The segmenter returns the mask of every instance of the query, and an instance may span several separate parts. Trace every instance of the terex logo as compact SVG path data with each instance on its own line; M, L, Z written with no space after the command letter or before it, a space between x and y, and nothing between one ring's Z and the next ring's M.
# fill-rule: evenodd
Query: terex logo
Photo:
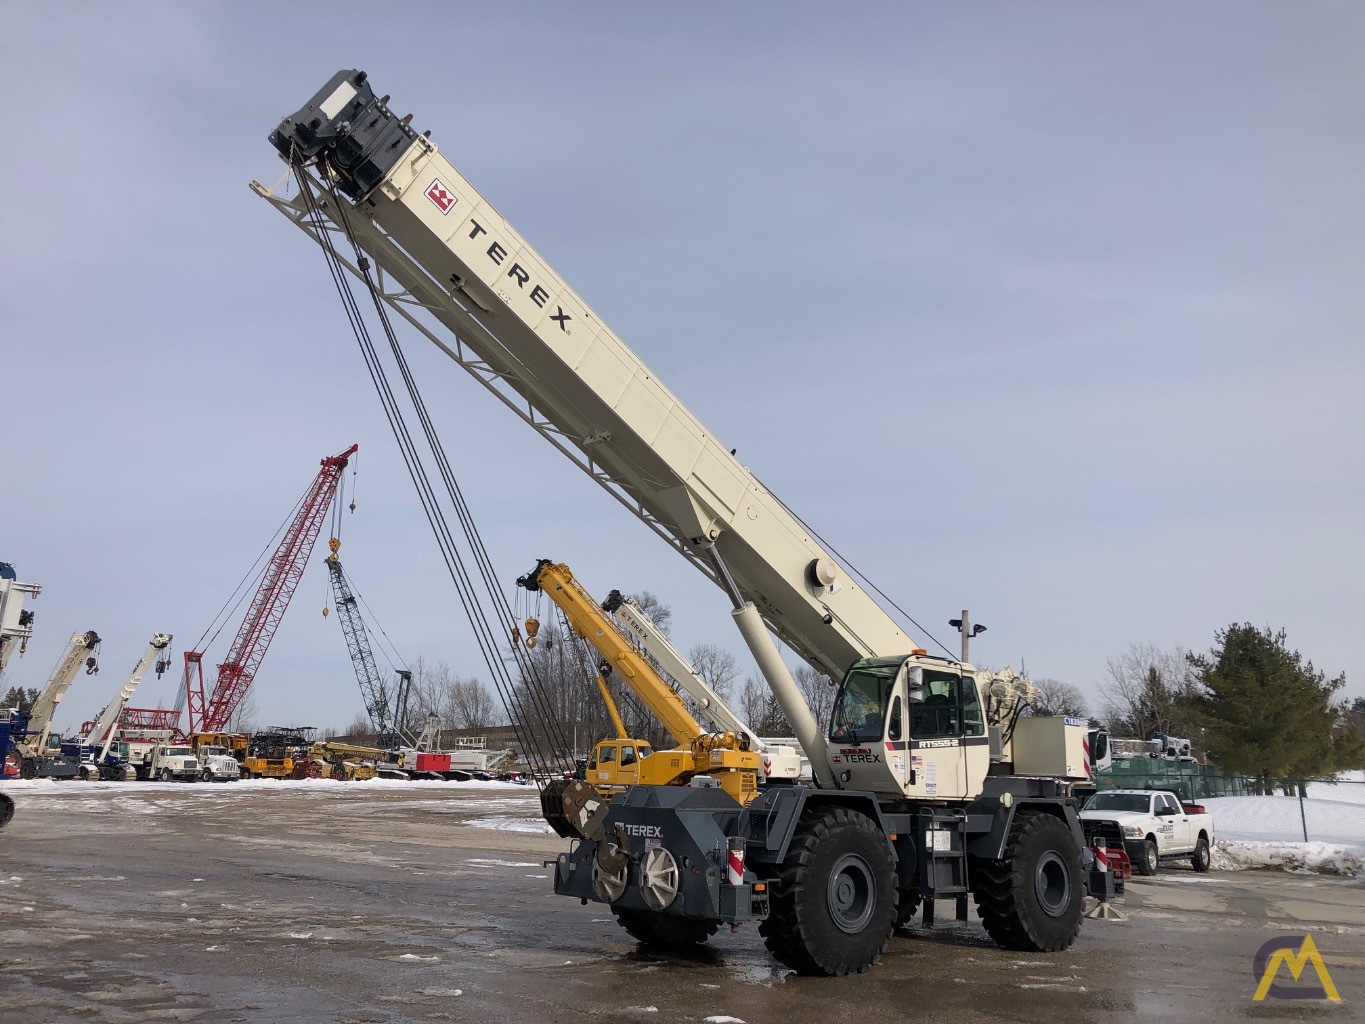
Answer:
M847 762L853 764L866 764L881 763L881 756L867 748L841 748L840 753Z
M655 838L661 837L661 826L633 824L621 824L619 827L624 830L627 834L638 837Z

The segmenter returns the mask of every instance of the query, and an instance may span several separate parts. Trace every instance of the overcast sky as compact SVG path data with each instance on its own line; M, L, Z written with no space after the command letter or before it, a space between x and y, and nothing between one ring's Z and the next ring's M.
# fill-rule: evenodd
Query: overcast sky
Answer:
M341 68L362 67L607 322L761 479L947 645L957 641L945 621L966 606L987 627L973 659L1095 687L1109 658L1139 640L1202 649L1231 621L1287 627L1291 643L1365 694L1365 483L1362 479L1365 167L1365 8L1358 4L587 4L3 3L0 85L9 104L0 174L0 384L5 434L0 556L42 587L35 638L9 681L40 686L73 629L102 634L104 673L73 688L58 724L73 725L102 707L154 631L174 632L176 653L195 642L326 456L359 442L358 509L344 528L343 560L397 648L487 678L316 248L246 188L284 171L265 135ZM542 555L569 562L591 591L652 589L673 605L678 643L715 642L743 654L724 596L424 340L408 346L499 573L510 583ZM346 724L362 707L318 552L255 683L260 723ZM145 684L134 704L173 700L171 678Z

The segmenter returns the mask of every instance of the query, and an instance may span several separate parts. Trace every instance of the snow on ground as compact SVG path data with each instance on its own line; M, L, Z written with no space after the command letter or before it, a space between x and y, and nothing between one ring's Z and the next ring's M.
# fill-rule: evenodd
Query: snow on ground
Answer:
M469 826L488 829L523 833L554 834L553 829L542 819L538 817L508 817L497 816L472 819L465 823Z
M261 791L307 790L339 795L354 793L370 796L385 790L422 791L433 795L444 792L496 791L521 794L530 800L537 792L534 787L507 782L485 781L449 782L426 780L377 779L346 781L327 779L253 779L222 783L181 782L93 781L37 779L33 780L7 779L0 782L0 791L47 796L79 796L101 791L114 791L127 793L172 792L205 796L219 796Z
M1316 842L1252 842L1218 841L1212 852L1212 867L1221 870L1233 870L1278 868L1297 873L1329 873L1355 876L1365 870L1365 846L1350 846Z
M1287 870L1355 875L1365 870L1365 771L1342 773L1337 783L1309 783L1302 803L1296 795L1250 796L1210 798L1200 801L1213 817L1216 840L1212 864L1217 869L1278 868Z

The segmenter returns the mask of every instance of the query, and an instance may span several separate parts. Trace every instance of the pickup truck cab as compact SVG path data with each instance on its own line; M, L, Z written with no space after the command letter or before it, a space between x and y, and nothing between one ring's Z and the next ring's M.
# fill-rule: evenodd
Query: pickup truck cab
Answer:
M1115 822L1122 829L1125 849L1136 871L1143 875L1155 875L1161 858L1189 859L1196 872L1209 871L1214 831L1212 817L1199 806L1183 804L1175 792L1164 790L1106 790L1091 796L1079 813L1082 820Z

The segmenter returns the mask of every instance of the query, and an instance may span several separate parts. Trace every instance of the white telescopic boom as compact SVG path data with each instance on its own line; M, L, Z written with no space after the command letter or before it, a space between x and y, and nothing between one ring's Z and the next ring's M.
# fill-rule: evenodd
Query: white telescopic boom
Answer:
M149 644L120 690L101 713L85 741L89 745L104 742L98 758L102 763L112 744L118 717L133 695L148 670L159 655L172 641L172 634L154 634Z
M343 71L271 135L272 144L293 163L322 160L321 172L344 194L333 197L306 176L308 193L288 199L253 181L253 189L317 241L334 248L355 274L349 243L337 226L342 223L375 266L380 298L430 338L720 585L707 548L714 547L743 596L796 652L836 679L858 658L911 652L918 647L785 508L598 317L425 137L419 136L375 97L363 72ZM331 223L316 225L308 211L318 204Z
M93 631L73 634L66 649L54 669L28 716L28 737L22 745L21 752L28 756L36 756L45 750L53 718L58 707L90 653L100 642L99 636Z

